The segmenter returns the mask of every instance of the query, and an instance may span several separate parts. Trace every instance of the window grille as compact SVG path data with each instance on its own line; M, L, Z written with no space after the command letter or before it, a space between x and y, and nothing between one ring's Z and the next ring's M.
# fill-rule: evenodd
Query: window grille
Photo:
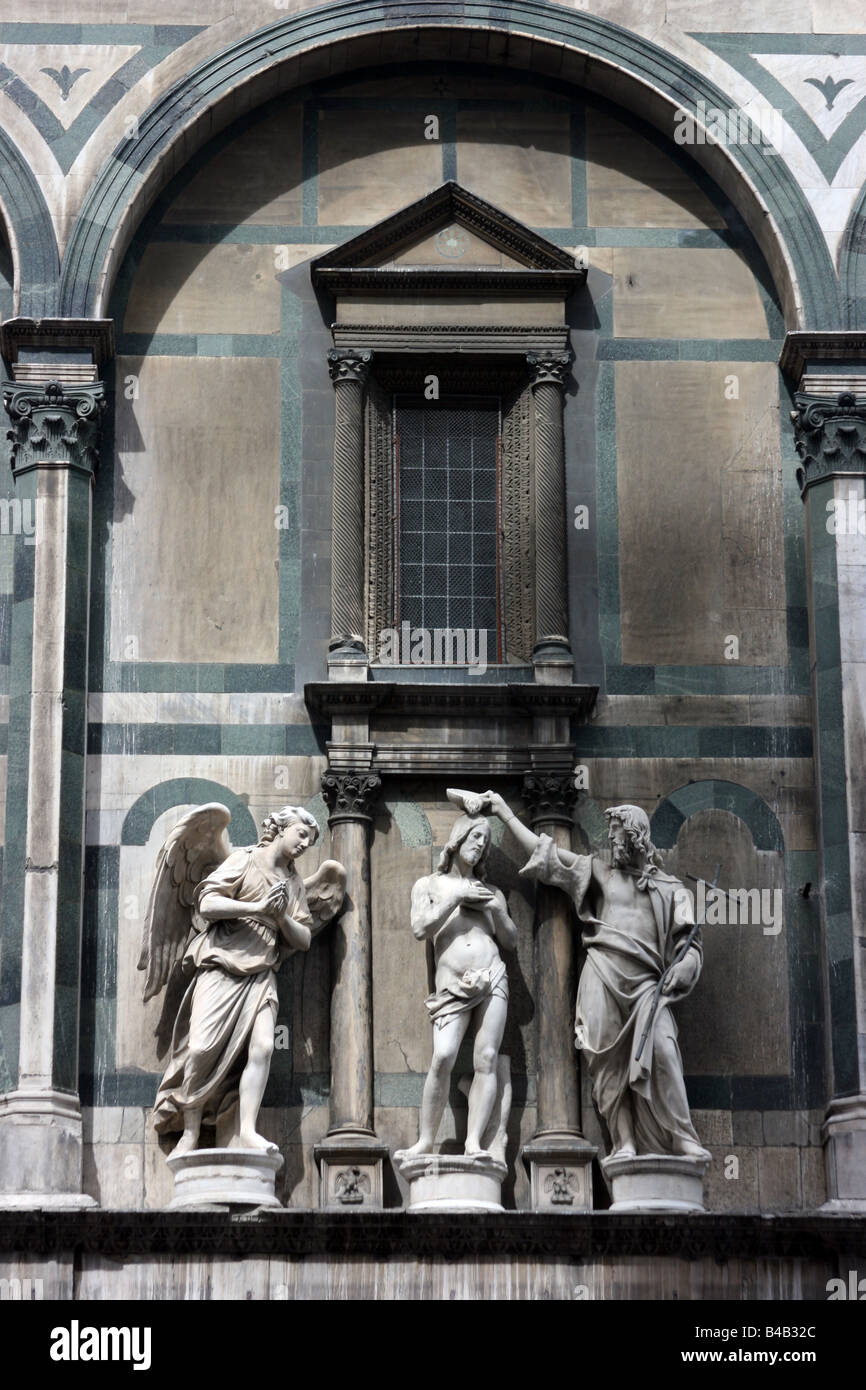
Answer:
M399 560L396 600L398 620L430 631L449 629L484 633L489 659L502 661L500 507L501 401L490 398L419 404L417 399L394 396L393 402L396 550Z

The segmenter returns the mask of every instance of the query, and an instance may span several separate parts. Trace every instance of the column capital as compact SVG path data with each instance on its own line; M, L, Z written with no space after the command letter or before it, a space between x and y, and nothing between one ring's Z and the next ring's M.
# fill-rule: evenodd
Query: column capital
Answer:
M795 446L802 463L797 470L797 480L803 493L812 485L828 478L842 476L866 477L866 393L857 396L853 391L843 391L830 396L816 396L799 390L793 395L796 408L791 414L795 436Z
M64 466L92 476L98 467L101 420L105 405L104 385L97 381L75 384L50 380L43 383L14 381L3 382L3 403L12 426L7 432L10 448L10 462L15 476L34 468Z
M558 771L550 771L543 773L526 773L523 779L522 794L530 823L533 827L538 824L554 822L571 827L573 823L574 808L579 794L575 784L574 770L569 768Z
M334 386L348 382L365 386L370 373L374 352L370 349L339 349L333 348L328 351L329 373Z
M329 824L333 826L343 821L371 821L373 806L381 788L381 778L375 773L348 771L337 771L328 768L322 776L322 794L329 808Z
M526 354L526 361L532 375L530 384L533 389L542 385L553 385L563 390L573 362L573 354L569 351L558 353L548 353L530 352Z

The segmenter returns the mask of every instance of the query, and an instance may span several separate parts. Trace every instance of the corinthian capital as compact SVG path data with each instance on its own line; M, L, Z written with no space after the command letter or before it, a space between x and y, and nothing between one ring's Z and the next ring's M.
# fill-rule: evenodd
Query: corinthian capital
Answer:
M853 392L846 391L834 398L813 396L803 392L794 393L796 410L791 413L795 434L795 446L803 463L796 473L801 489L832 475L866 475L866 397L857 398Z
M376 773L349 771L337 771L328 768L322 776L322 793L330 812L329 819L331 824L344 820L372 820L372 809L381 787L381 778Z
M10 463L15 474L48 463L60 463L90 474L95 472L98 464L101 419L105 405L103 383L69 384L50 381L43 384L7 382L3 383L3 402L12 427L6 432L10 445Z
M373 354L371 349L351 350L330 349L328 353L329 373L334 386L344 382L353 382L363 387L367 382L370 372Z
M532 374L530 385L534 388L541 385L554 385L563 389L569 374L573 358L570 352L544 354L531 352L526 355L526 360Z
M545 822L556 822L572 826L574 810L578 795L573 769L559 771L524 774L522 792L528 818L532 826Z

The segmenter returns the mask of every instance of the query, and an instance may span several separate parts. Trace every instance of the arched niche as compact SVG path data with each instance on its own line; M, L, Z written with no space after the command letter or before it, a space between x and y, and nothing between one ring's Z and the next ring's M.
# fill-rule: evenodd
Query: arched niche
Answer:
M349 0L336 15L330 10L293 16L243 38L199 66L158 99L140 121L138 139L125 141L99 174L73 228L64 264L60 300L62 314L96 316L104 314L119 263L141 218L157 194L207 138L281 89L370 64L370 38L375 35L377 63L399 62L403 68L414 60L446 55L449 61L480 58L574 83L615 100L653 126L671 135L676 110L696 111L698 101L728 110L736 106L718 87L674 55L608 21L530 0L518 0L492 14L487 5L436 0L416 4L387 0L372 11L362 0ZM839 302L833 267L816 219L794 178L779 158L767 160L765 148L749 144L724 146L696 144L693 155L731 199L751 229L772 269L789 328L839 326Z

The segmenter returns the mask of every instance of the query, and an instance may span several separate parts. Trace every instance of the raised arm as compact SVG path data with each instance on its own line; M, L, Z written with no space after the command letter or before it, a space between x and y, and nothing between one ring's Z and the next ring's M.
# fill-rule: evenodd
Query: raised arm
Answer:
M490 806L490 813L498 816L528 855L532 856L541 844L541 838L523 824L511 810L500 794L488 790L484 795ZM561 865L569 868L575 866L582 857L560 846L556 846L556 856Z
M511 810L500 794L490 790L485 793L485 800L489 802L490 813L499 817L508 828L514 837L528 855L532 854L539 845L539 837L521 822Z

